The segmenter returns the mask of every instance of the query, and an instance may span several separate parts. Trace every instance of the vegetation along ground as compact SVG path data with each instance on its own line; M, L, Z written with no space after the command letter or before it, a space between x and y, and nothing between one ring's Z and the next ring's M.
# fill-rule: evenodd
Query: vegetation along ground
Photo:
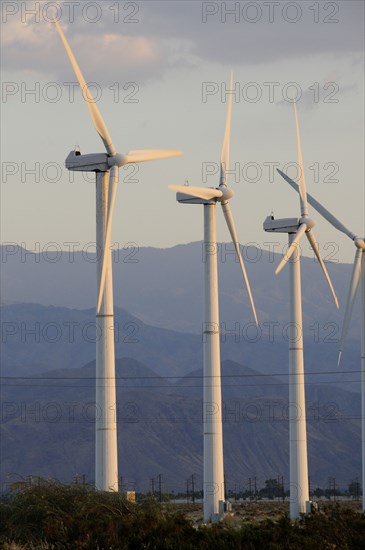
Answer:
M318 511L296 522L289 521L288 512L288 503L278 502L240 502L234 504L232 514L219 524L203 525L201 504L182 505L165 503L161 504L150 498L145 498L134 504L128 502L122 494L98 492L87 486L48 483L29 487L15 493L4 494L0 499L0 549L9 550L38 549L42 550L59 549L162 549L187 549L278 550L282 549L355 550L365 547L365 515L361 513L359 502L347 503L321 503Z

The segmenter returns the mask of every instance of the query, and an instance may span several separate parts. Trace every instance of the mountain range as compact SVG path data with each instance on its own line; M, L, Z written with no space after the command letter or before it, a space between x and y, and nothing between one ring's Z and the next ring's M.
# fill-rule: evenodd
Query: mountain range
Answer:
M165 249L131 246L113 251L114 304L126 310L147 324L184 332L201 334L203 303L203 271L204 251L202 242L196 242ZM1 246L1 303L37 303L42 305L82 309L94 308L96 299L96 269L92 243L78 251L61 251L56 242L40 247L37 253L29 251L16 244L9 244ZM314 323L320 323L317 331L319 340L338 338L344 312L352 269L352 265L337 263L334 253L330 250L322 252L342 308L337 311L318 263L313 257L302 256L303 325L305 334L313 334L316 330ZM265 332L264 322L279 322L281 331L287 322L288 270L275 277L274 271L282 256L253 244L241 247L256 304L261 329ZM217 248L217 257L219 269L219 296L221 321L229 330L239 323L242 330L253 321L239 266L232 243L218 243ZM360 308L356 303L350 335L357 339L359 335ZM329 322L335 325L326 327Z
M7 378L2 385L2 419L1 430L2 452L1 482L6 484L11 474L50 477L69 482L77 475L84 474L90 483L94 478L95 363L91 362L82 368L55 370L31 377ZM197 490L202 485L202 461L203 447L202 424L202 369L196 370L179 379L161 377L138 361L126 358L117 360L116 374L117 378L119 470L125 487L148 491L150 479L162 475L165 490L185 491L187 478L194 473ZM288 485L288 385L275 376L265 375L231 361L223 361L222 366L222 405L225 463L227 487L247 487L248 478L256 477L258 486L263 486L266 479L283 475ZM313 383L307 385L307 405L309 469L312 485L326 487L328 476L336 477L337 485L344 486L361 472L360 431L360 396L339 388Z
M7 483L7 474L51 476L69 481L75 474L85 474L88 480L93 480L95 356L95 257L82 251L73 253L31 253L15 244L1 246L1 381L2 413L1 436L2 449L1 482ZM133 247L114 251L115 336L117 364L120 472L125 482L140 490L148 490L150 478L161 473L168 489L184 490L187 477L195 472L197 484L202 482L202 354L203 268L202 243L192 243L165 250ZM221 342L225 463L227 484L245 484L250 476L261 482L279 474L288 478L288 423L287 419L288 371L286 327L287 321L287 269L276 278L273 273L280 256L254 247L242 247L259 317L259 329L254 326L239 268L232 253L232 246L221 242L218 249L220 286ZM319 267L313 259L304 257L302 263L303 313L307 399L309 469L313 483L325 484L329 475L343 485L360 473L359 306L357 302L341 370L337 368L338 340L344 309L336 310ZM352 266L329 263L328 268L342 306L345 302Z

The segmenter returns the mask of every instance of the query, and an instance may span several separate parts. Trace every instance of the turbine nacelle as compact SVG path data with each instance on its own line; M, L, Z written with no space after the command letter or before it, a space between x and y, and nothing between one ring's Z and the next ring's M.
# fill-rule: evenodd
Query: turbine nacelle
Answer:
M66 168L71 171L94 172L107 172L113 167L121 167L132 162L139 162L139 160L134 160L127 154L123 154L117 153L111 156L106 153L101 153L81 154L79 147L74 149L76 150L71 151L67 157L65 163Z
M179 186L171 185L169 188L177 191L176 198L178 202L185 204L215 204L220 201L222 205L227 204L230 199L234 196L234 191L225 186L222 185L217 188L212 187L208 188L204 188L190 187L189 185Z
M301 223L300 218L289 218L275 219L273 215L268 215L263 224L263 228L265 232L288 233L295 233Z
M181 152L177 150L151 150L131 151L126 154L117 153L113 155L109 155L106 153L81 154L80 150L77 146L67 157L65 163L66 168L72 171L93 172L106 172L113 167L121 167L129 163L137 163L151 160L155 160L180 156Z
M215 204L216 202L216 198L210 199L200 198L185 192L177 192L176 195L176 201L182 204L197 204L201 205L210 204Z
M66 159L65 164L66 168L71 171L92 172L107 172L109 169L109 158L106 153L86 154L81 154L80 150L77 148L70 152Z
M310 231L316 224L315 220L312 219L307 216L304 216L300 218L289 218L275 219L273 215L268 215L263 224L263 228L266 232L289 233L296 233L299 227L304 224L306 227L306 232Z

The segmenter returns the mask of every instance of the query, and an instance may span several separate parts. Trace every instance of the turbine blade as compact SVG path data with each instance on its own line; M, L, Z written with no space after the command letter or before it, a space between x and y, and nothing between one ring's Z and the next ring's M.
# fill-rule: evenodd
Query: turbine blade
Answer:
M97 312L100 312L101 304L103 299L105 287L106 276L108 264L107 260L110 247L111 237L111 233L114 209L115 201L119 178L119 170L117 166L113 166L110 171L109 178L109 194L106 227L101 273L98 293L97 308Z
M305 179L304 172L304 167L303 163L301 145L298 118L296 106L296 101L293 102L294 108L296 128L297 149L298 153L299 177L299 188L301 208L301 213L302 217L308 215L308 211L307 196Z
M337 308L339 308L339 304L338 299L331 281L328 272L320 254L319 248L314 236L313 231L307 231L306 234L307 238L313 249L323 271L329 286L335 302Z
M256 325L258 326L258 320L253 298L247 274L239 246L235 225L232 213L228 202L222 203L222 207L224 215L231 237L234 244L239 261L241 269L247 290L252 310Z
M349 290L344 320L343 323L340 341L340 348L339 353L338 366L340 365L342 353L344 349L344 346L348 331L351 319L353 307L360 279L361 271L362 254L364 253L362 249L357 249L355 257Z
M288 261L292 255L297 249L299 241L305 232L307 228L307 226L305 223L300 225L296 233L296 237L295 238L288 249L285 255L276 269L275 274L277 274L281 271L284 266Z
M153 160L156 160L181 156L183 153L179 150L161 149L163 150L133 150L128 152L126 156L126 163L136 163Z
M228 176L227 174L229 167L230 141L231 125L232 97L232 93L231 93L229 95L228 102L225 131L223 144L221 153L220 164L220 180L219 185L227 186ZM233 81L233 73L231 73L230 84L230 90L232 91Z
M310 204L334 227L345 234L353 240L356 238L356 235L352 232L341 222L333 215L320 203L312 196L307 192L307 199ZM278 173L288 182L291 187L299 193L299 187L297 183L293 180L286 174L279 169L277 169Z
M76 60L65 36L57 20L54 18L53 20L55 24L70 61L77 78L92 119L95 128L100 136L109 155L114 156L116 151L109 133L103 118L90 92ZM87 98L85 99L85 93Z
M224 194L218 189L187 186L175 185L169 185L168 188L177 192L203 199L207 199L208 200L221 197Z

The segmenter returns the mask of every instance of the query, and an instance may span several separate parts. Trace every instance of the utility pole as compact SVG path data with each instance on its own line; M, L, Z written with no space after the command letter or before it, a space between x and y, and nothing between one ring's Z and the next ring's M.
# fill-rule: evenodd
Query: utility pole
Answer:
M155 489L154 482L155 482L154 478L152 478L150 479L151 483L151 491L153 497L155 493Z
M224 472L224 499L226 502L227 498L227 487L226 476Z
M257 490L256 475L254 478L254 488L255 500L257 503Z
M334 494L334 501L336 501L336 480L334 476L333 480Z
M355 482L355 497L358 502L359 499L359 484L358 477L356 477Z
M329 487L329 499L331 499L331 490L333 487L333 493L334 501L336 501L336 478L334 477L329 477L328 481Z
M189 501L189 477L186 481L186 488L187 486L186 490L187 500L187 504Z
M249 499L251 503L252 497L252 481L250 477L249 480Z
M161 484L162 474L160 474L158 475L159 489L159 501L161 504L162 500L162 495Z
M192 501L194 505L195 503L195 493L194 478L194 474L192 474Z

